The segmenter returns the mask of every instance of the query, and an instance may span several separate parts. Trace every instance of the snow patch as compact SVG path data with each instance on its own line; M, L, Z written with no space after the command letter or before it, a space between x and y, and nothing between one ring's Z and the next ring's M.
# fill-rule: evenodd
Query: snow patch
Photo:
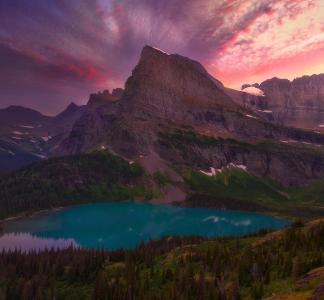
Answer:
M291 140L293 139L289 140L280 140L280 142L287 143L299 143L299 141L295 140Z
M40 137L46 142L52 138L51 136L43 136L45 137Z
M135 164L134 163L134 161L129 161L129 165Z
M232 168L240 169L244 171L247 171L247 167L244 165L240 164L238 165L233 163L229 163L229 164L225 166L220 169L216 169L212 167L210 167L210 171L208 172L209 171L200 170L200 172L208 176L214 176L219 173L222 173L224 170L229 169L234 169Z
M19 127L31 129L36 128L34 126L26 125L19 125Z
M255 87L248 87L244 89L243 88L242 92L246 92L245 93L257 96L261 96L263 97L265 96L264 92L260 89Z
M42 159L45 159L46 157L46 155L34 153L32 153L33 155L38 157Z
M259 119L257 117L249 114L244 115L249 118Z
M318 144L314 144L309 142L302 141L292 140L280 140L281 143L287 143L285 144L294 143L301 143L307 145L316 145Z
M10 138L17 140L22 140L24 138L13 136Z
M210 167L210 172L206 171L200 170L200 172L208 176L212 176L216 175L216 169L212 167Z
M12 131L13 134L20 135L24 135L24 133L19 131Z
M170 54L156 47L151 47L154 49L165 54L169 55Z
M266 113L273 113L273 111L271 110L258 110L259 112Z
M8 149L7 151L10 155L15 156L16 154L12 151Z
M318 124L319 128L324 128L324 124L319 124L319 126Z
M225 167L230 168L237 168L242 170L247 171L247 167L245 165L241 165L240 163L240 165L236 165L236 164L231 163L227 166Z
M14 156L17 154L12 151L11 150L0 147L0 151L6 152L11 155Z

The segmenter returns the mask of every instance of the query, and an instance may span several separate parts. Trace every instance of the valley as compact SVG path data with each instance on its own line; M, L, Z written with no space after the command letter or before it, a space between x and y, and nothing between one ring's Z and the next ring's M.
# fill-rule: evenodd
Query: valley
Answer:
M0 0L0 300L324 300L324 0L32 0Z
M210 75L200 63L177 54L168 54L156 48L144 46L138 63L122 89L107 90L91 95L85 106L69 105L65 111L54 117L48 117L27 108L11 107L0 110L0 208L1 229L0 246L7 251L0 252L0 299L17 299L18 295L24 295L25 299L199 299L313 299L322 293L323 240L324 190L324 134L305 121L298 126L285 116L286 123L264 112L274 107L263 106L266 97L229 89Z

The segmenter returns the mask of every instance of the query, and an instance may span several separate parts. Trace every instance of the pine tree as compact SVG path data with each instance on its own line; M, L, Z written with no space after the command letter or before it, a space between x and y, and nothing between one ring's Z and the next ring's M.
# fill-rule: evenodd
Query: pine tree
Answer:
M301 274L302 269L302 265L300 256L295 256L297 257L294 257L292 264L292 270L291 275L293 279L293 280L297 280Z
M107 286L108 288L106 275L102 270L97 276L94 289L93 298L95 300L105 300L107 295Z

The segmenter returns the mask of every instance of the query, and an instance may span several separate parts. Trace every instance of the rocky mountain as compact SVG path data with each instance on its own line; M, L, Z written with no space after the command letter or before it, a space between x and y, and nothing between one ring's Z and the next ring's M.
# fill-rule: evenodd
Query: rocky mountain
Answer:
M228 168L240 168L254 175L271 178L286 186L299 186L308 184L314 180L324 176L324 135L317 132L287 127L276 124L276 115L271 113L273 119L270 123L270 108L266 88L264 97L259 90L270 84L254 85L248 93L229 89L209 74L200 63L176 54L169 54L147 45L142 51L139 61L125 85L125 89L108 90L90 95L87 105L80 107L72 103L65 111L54 117L44 116L37 112L19 107L10 107L0 111L1 119L3 123L1 135L4 150L0 154L7 158L10 153L16 153L7 145L12 145L23 153L31 154L32 159L91 152L96 149L106 149L130 161L138 161L151 175L158 171L176 181L182 181L185 170L192 170L211 176ZM170 188L164 192L180 198L185 196L181 189L175 190ZM287 84L283 82L277 86L281 89L285 89Z
M113 90L111 94L109 90L104 90L104 91L93 94L91 94L88 103L88 107L92 107L93 108L107 103L108 102L113 102L117 100L121 97L123 93L123 89L118 88Z
M176 54L168 54L152 47L146 46L142 51L139 62L125 85L125 90L112 100L110 95L92 95L82 115L75 123L69 135L55 151L55 155L75 154L101 148L106 148L130 160L138 160L144 165L151 166L150 172L161 171L170 174L174 171L182 173L186 168L202 171L208 174L229 166L240 166L246 171L256 175L270 177L288 186L306 184L324 175L324 134L286 127L269 122L258 112L254 111L248 106L238 104L236 97L241 97L247 93L228 90L208 73L200 63Z
M87 105L80 107L72 104L62 113L55 117L46 117L42 124L32 123L21 124L25 130L17 134L17 123L10 124L9 137L14 136L27 141L39 130L46 130L47 135L53 134L47 141L41 132L43 145L41 149L50 158L0 179L5 201L11 206L10 195L14 194L18 210L22 202L31 210L39 205L43 208L52 207L61 204L77 203L91 199L102 201L124 199L152 199L157 202L182 202L182 205L222 207L232 209L246 209L262 211L273 211L295 215L302 211L303 215L322 214L323 200L324 158L324 134L280 125L273 121L268 121L267 103L258 86L249 87L249 93L229 89L209 74L200 63L176 54L170 54L146 45L142 51L139 62L126 82L125 88L91 94ZM125 171L140 171L141 177L130 186L124 182L115 182L104 174L114 173L113 178L124 178ZM44 201L36 204L26 196L26 189L31 188L41 180L45 186L37 197ZM7 158L18 152L10 146L22 146L10 137L0 151ZM247 102L252 99L259 101L262 112ZM98 168L107 163L103 176L98 177ZM122 162L109 166L111 160ZM30 193L31 199L36 196ZM246 102L240 102L242 97Z
M25 150L21 147L15 143L3 140L0 140L0 174L25 166L29 165L29 164L39 160L40 159L39 155L33 153Z
M0 143L1 147L0 156L0 172L11 170L21 167L39 159L46 158L49 154L49 149L51 149L64 138L66 137L76 120L80 118L84 108L83 106L77 106L72 102L63 112L54 117L46 116L34 110L28 108L17 106L12 106L0 110Z
M321 131L324 129L324 74L318 74L320 75L304 76L290 81L286 79L273 78L265 81L259 84L258 83L251 85L246 84L242 86L242 91L252 86L260 90L264 93L264 97L262 96L256 97L247 95L237 99L241 104L261 112L265 112L265 115L274 121L284 125L311 129Z
M57 115L52 118L51 119L48 126L49 127L49 131L52 135L56 135L62 133L62 132L66 132L71 130L73 125L78 118L80 117L83 112L84 108L84 106L79 106L72 102L68 105L66 109Z

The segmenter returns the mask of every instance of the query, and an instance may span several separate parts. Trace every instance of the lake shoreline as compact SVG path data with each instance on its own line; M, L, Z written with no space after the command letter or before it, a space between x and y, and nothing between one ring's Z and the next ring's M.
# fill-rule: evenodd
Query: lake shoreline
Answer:
M63 207L37 211L30 214L7 218L3 228L3 233L28 233L45 239L49 238L74 239L77 244L86 248L101 248L114 249L134 247L144 241L158 239L165 236L194 236L209 237L238 236L256 232L262 229L282 229L289 223L284 220L269 215L252 212L243 212L221 209L180 207L175 205L154 204L149 202L120 201L109 203L95 203L74 205L57 213L51 213ZM30 238L23 236L11 240L12 243L21 243L22 247L30 246Z
M60 206L58 207L52 208L39 210L32 212L26 212L22 213L9 217L5 218L0 220L0 226L9 222L17 220L24 218L28 218L36 216L36 215L48 212L52 212L61 210L65 208L64 206Z
M187 208L200 208L217 209L226 211L247 212L265 215L271 216L285 220L290 222L296 219L296 216L282 214L274 211L259 210L255 209L251 209L250 207L246 207L246 209L242 209L242 207L238 208L230 208L216 205L216 206L197 205L189 202L183 201L179 201L157 202L153 200L145 201L131 200L100 202L74 203L70 205L56 207L45 209L38 210L31 212L25 212L2 219L0 219L0 229L5 224L17 220L24 218L30 218L36 215L44 213L57 211L76 205L100 203L106 203L117 202L130 201L136 203L143 203L147 202L156 205L170 205L178 207Z

